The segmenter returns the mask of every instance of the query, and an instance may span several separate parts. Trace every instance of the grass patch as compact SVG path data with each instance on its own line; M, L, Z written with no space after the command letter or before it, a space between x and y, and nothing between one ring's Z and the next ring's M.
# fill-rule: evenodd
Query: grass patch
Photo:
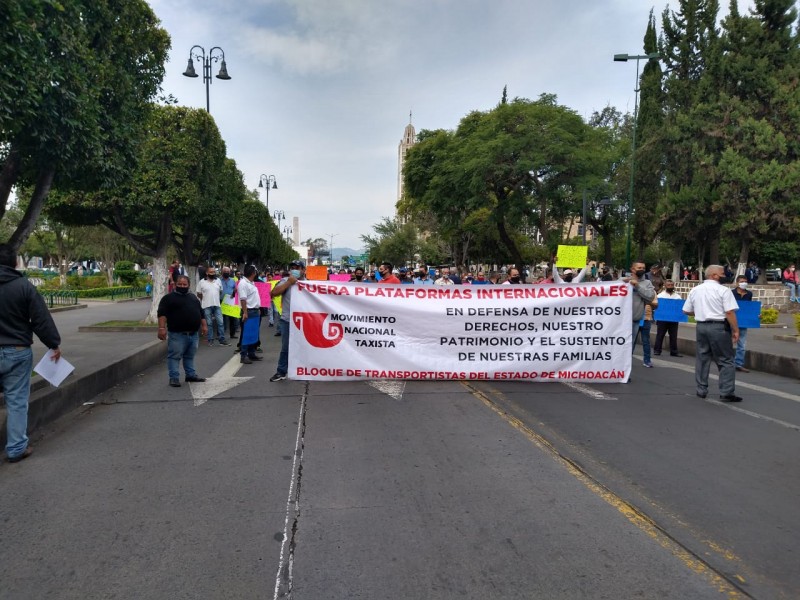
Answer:
M155 323L145 323L144 321L128 320L112 320L94 324L94 326L103 327L148 327L157 328L159 324Z

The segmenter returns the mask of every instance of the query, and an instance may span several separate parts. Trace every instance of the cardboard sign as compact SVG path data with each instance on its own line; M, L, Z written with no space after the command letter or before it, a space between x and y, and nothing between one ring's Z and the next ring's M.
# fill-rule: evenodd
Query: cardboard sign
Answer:
M241 317L241 307L229 294L225 294L222 301L220 306L222 314L226 316L232 317L237 319Z
M349 282L351 279L351 275L347 274L331 274L330 277L330 281L332 281Z
M328 278L328 268L325 266L308 266L306 269L306 279L314 281L326 281Z
M739 327L744 329L755 328L760 328L760 316L762 304L758 301L744 301L739 304L739 309L736 313L737 321Z
M265 308L270 306L271 299L271 295L270 293L272 288L270 283L266 283L255 281L254 284L259 294L260 302L260 306Z
M674 299L662 298L658 298L658 306L653 314L654 319L659 322L688 322L688 316L682 310L684 304L684 300L678 298Z
M587 265L588 246L559 245L557 253L557 263L560 268L567 267L581 269Z

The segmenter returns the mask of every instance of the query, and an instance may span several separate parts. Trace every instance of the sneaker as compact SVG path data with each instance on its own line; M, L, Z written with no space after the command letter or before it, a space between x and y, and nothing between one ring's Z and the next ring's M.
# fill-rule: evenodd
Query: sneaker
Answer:
M644 362L643 365L644 367L649 368L653 368L653 364L650 362Z
M248 356L248 358L252 361L259 361L263 360L263 357L262 357L254 355L252 356Z
M243 356L242 358L241 356L240 363L243 364L252 364L252 360L249 358L245 356Z
M212 340L210 340L207 342L207 346L212 347L214 346L214 341Z
M279 381L284 380L286 379L286 375L283 375L279 373L275 373L269 380L271 382L275 382Z
M745 373L749 373L751 371L743 366L736 366L736 371Z
M196 376L186 376L185 379L186 382L196 382L194 383L206 382L206 378L200 377Z
M171 378L169 381L169 385L172 387L181 387L181 383L180 383L179 379L175 378Z
M280 331L279 330L273 335L276 337L280 337L281 335Z
M231 345L228 341L224 340L220 340L219 343L222 346L229 346Z
M269 327L274 327L274 323L269 323Z
M256 352L261 353L263 353L263 349L261 347L257 347L259 348L256 348Z

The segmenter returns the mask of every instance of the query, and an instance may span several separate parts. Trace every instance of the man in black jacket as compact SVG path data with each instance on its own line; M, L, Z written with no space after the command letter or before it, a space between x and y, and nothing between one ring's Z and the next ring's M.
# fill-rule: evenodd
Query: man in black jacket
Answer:
M60 336L44 300L33 285L15 268L17 260L16 251L9 245L3 243L0 247L0 376L7 412L7 439L6 452L8 462L18 462L30 456L33 450L28 444L27 429L27 417L33 359L31 347L34 333L53 352L52 360L58 361L60 357Z
M198 298L189 292L189 278L185 275L179 275L175 280L176 290L162 297L157 310L158 323L158 338L163 341L168 339L168 361L169 385L173 387L181 387L179 369L182 360L186 382L206 382L205 378L199 377L195 371L194 360L199 341L198 330L205 336L207 332L207 324Z

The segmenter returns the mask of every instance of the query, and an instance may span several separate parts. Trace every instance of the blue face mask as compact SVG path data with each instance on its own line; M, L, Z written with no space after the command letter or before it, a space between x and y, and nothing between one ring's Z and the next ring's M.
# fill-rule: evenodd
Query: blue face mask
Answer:
M299 278L300 276L300 270L296 270L290 270L290 275L296 278Z

